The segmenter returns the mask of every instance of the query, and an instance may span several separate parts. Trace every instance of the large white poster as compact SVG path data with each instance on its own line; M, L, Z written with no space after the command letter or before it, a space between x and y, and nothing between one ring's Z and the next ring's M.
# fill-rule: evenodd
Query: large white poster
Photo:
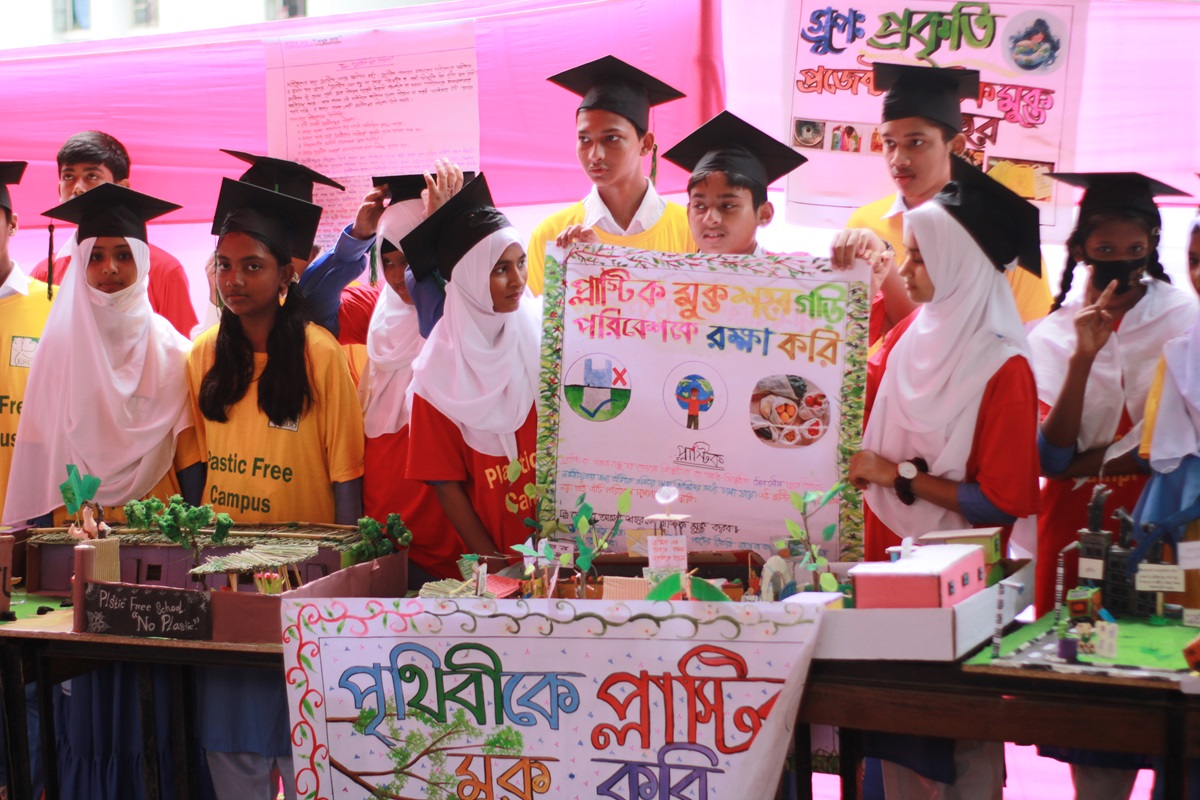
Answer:
M784 762L827 595L807 594L780 603L614 602L553 600L313 599L283 601L282 614L297 795L305 800L389 798L396 800L573 800L581 797L690 799L771 797Z
M479 169L479 122L474 29L472 21L280 39L266 41L269 154L297 161L346 185L346 193L317 185L313 200L325 209L317 242L331 246L338 231L353 220L363 196L371 189L371 176L421 173L431 169L436 158L449 158L465 170Z
M979 95L962 101L962 131L966 134L968 158L1041 209L1043 226L1069 226L1072 193L1046 176L1048 172L1072 170L1086 24L1087 0L1052 0L1048 3L927 1L913 7L897 0L856 0L845 6L832 6L825 0L800 0L790 134L791 144L810 159L806 166L791 175L787 188L790 220L843 225L850 210L895 192L883 156L879 128L883 94L873 86L872 64L878 62L976 69L982 73Z
M602 526L614 520L618 496L628 488L634 499L624 527L647 528L646 516L667 510L654 501L659 486L674 485L681 493L671 512L690 515L684 528L691 550L757 549L765 556L774 552L774 542L787 536L785 518L799 519L790 493L823 492L838 482L861 437L868 303L865 264L839 273L825 259L805 256L735 256L675 255L601 246L548 255L538 469L539 481L555 500L560 521L571 521L577 496L585 494ZM813 533L835 523L839 532L825 547L828 559L861 557L861 503L854 491L826 507L811 519Z

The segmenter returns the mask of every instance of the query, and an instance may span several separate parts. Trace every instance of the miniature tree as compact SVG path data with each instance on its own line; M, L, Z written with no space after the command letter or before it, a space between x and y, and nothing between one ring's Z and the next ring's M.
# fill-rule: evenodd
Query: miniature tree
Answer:
M362 539L350 549L350 555L354 563L369 561L390 554L400 547L406 547L411 543L412 534L404 524L399 514L390 513L386 520L386 528L373 518L365 517L358 519L358 526Z
M792 543L798 544L804 555L800 565L809 572L820 573L816 583L820 591L833 592L839 591L837 579L829 570L827 558L821 555L809 532L813 529L809 519L850 485L845 482L839 482L825 492L809 491L803 494L793 491L790 495L792 505L800 512L802 519L802 527L789 517L784 520L790 535L788 539L782 539L776 542L776 548L792 551ZM830 542L837 530L837 523L831 523L824 528L821 534L822 542Z
M209 543L219 545L225 541L233 525L231 517L224 513L214 514L212 505L192 506L184 501L180 495L172 495L165 505L155 496L143 501L136 500L126 503L124 510L129 528L158 532L170 541L192 551L195 567L200 565L201 539L201 530L210 524L214 526L214 532L208 537Z

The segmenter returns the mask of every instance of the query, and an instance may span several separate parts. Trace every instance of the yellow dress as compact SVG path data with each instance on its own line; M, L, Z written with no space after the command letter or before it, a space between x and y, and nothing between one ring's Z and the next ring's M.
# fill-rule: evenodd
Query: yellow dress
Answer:
M47 284L30 278L27 294L13 294L0 300L0 519L2 514L21 412L33 358L50 310L51 302L47 297Z

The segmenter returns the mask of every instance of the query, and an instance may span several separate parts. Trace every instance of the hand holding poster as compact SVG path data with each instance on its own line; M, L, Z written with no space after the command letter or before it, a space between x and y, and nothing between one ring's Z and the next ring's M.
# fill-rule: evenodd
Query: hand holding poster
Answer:
M779 778L827 596L808 594L774 604L447 600L312 599L284 601L282 611L297 794L302 798L449 800L453 798L570 799L589 796L630 800L653 797L768 797Z
M619 494L632 490L634 513L625 517L628 527L647 528L646 517L660 510L652 499L660 486L671 484L680 489L674 511L691 516L683 528L692 550L750 548L770 555L792 509L790 492L825 491L839 480L861 437L868 305L865 263L849 271L833 271L827 259L804 256L712 256L666 254L599 245L548 255L542 389L539 405L538 481L556 504L560 520L570 520L574 498L585 492L599 525L612 523ZM861 500L850 491L840 506L832 504L813 517L816 531L837 522L841 538L831 542L826 558L854 560L861 554Z

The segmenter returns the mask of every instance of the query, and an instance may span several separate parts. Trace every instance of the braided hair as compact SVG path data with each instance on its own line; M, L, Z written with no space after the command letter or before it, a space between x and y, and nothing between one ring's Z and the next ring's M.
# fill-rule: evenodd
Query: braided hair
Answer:
M1083 252L1087 238L1101 225L1114 220L1126 220L1139 223L1145 227L1150 239L1150 245L1147 257L1146 272L1153 278L1167 283L1171 282L1160 261L1158 250L1161 222L1135 210L1129 209L1113 209L1099 211L1080 218L1066 243L1067 254L1059 293L1056 297L1050 312L1058 310L1065 300L1072 286L1073 273L1076 263L1073 253L1076 250Z

